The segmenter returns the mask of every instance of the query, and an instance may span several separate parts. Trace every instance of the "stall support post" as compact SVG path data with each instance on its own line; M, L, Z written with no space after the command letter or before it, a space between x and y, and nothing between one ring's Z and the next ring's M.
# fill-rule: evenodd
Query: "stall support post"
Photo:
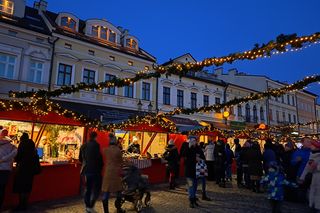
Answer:
M155 138L157 134L158 133L154 133L150 139L146 147L142 153L144 156L147 152L147 151L151 145Z

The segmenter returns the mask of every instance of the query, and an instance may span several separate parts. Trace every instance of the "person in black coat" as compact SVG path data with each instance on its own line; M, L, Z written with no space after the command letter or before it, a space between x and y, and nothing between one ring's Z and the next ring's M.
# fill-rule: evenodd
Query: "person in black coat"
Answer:
M263 174L263 167L262 163L263 157L258 142L253 142L252 146L249 150L247 154L248 156L248 168L250 176L252 190L255 192L259 193L260 191L260 180Z
M203 149L204 151L204 143L202 142L196 145L197 159L197 163L199 159L200 160L203 160L205 162L206 159L205 156ZM200 178L197 179L201 181L202 187L202 200L208 201L212 201L210 200L212 199L207 196L206 187L206 177L204 176Z
M29 137L28 133L23 133L20 139L20 142L15 160L17 164L16 175L14 179L13 192L19 194L19 204L16 210L23 211L27 209L28 202L29 196L32 190L33 184L34 175L36 174L36 163L38 159L35 159L38 157L37 152L35 148L35 144Z
M225 145L224 142L222 140L218 140L217 144L216 144L214 152L215 162L216 184L217 183L220 187L225 187L225 177L226 159Z
M251 183L249 169L249 162L250 158L248 154L250 149L251 149L251 141L249 140L247 140L244 144L241 150L240 155L240 159L242 167L243 174L244 178L245 186L246 188L250 188L251 187Z
M178 169L180 157L176 146L175 145L173 140L169 140L168 145L164 154L163 153L164 158L167 162L167 170L166 172L169 177L169 188L171 189L175 189L176 185L175 179L177 175L177 173L176 175Z
M242 148L239 142L239 139L235 138L237 139L234 139L235 148L235 152L234 154L236 162L237 168L237 185L238 187L242 187L243 181L243 171L241 159L241 154Z
M81 173L85 178L86 182L86 186L85 191L84 200L86 207L86 212L93 212L94 205L100 194L102 181L102 176L103 160L101 152L99 143L97 141L97 132L91 132L89 142L82 145L80 149L79 160L82 164Z
M189 136L187 145L189 146L184 145L182 155L183 159L184 157L185 169L185 175L187 179L188 195L189 195L190 207L193 208L196 206L198 206L196 198L197 187L196 170L197 156L196 139L195 137Z

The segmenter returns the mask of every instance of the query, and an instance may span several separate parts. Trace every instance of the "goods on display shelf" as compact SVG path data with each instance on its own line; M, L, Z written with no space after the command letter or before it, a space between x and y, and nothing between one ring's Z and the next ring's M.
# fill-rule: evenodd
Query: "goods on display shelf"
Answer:
M75 126L60 125L41 123L29 122L25 121L5 120L0 120L0 124L3 128L8 130L8 135L13 142L14 145L18 146L21 135L25 132L29 134L30 138L34 141L41 161L46 162L53 164L61 164L71 162L78 158L79 154L80 147L83 141L84 129L83 127Z

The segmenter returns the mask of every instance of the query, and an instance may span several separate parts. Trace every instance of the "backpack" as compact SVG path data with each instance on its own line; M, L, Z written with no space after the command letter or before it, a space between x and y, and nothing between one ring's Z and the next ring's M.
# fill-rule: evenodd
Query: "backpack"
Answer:
M204 160L199 160L201 161L197 162L196 167L196 177L198 178L207 177L208 175L208 171L207 166Z

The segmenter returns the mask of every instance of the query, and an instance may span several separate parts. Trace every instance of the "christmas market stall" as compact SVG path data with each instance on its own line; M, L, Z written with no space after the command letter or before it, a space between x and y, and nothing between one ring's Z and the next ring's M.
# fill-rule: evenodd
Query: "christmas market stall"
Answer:
M35 142L40 159L41 167L41 173L35 176L32 193L31 192L30 202L58 199L66 197L78 195L80 186L80 167L77 162L80 147L83 141L85 129L80 122L63 116L53 112L49 112L40 115L30 111L16 110L0 111L0 126L8 130L9 136L17 147L21 134L27 132L34 142ZM5 200L5 206L9 206L16 205L18 199L17 195L12 193L13 181L15 173L15 166L8 185Z

